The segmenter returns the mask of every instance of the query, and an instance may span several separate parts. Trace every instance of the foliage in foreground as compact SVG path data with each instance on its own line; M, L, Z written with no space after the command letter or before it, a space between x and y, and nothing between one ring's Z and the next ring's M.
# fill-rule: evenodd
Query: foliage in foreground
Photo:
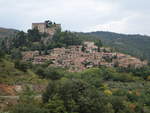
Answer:
M105 68L105 67L89 69L82 72L76 73L71 73L64 70L65 69L51 67L45 68L34 66L38 68L34 71L38 74L40 78L45 78L49 80L49 83L46 90L42 95L42 102L37 103L31 99L26 102L19 103L19 105L13 107L12 113L36 113L34 112L41 113L96 113L149 113L150 107L150 88L149 90L150 83L144 80L141 76L135 75L132 73L120 72L120 70L113 68ZM30 106L27 104L31 104ZM32 106L32 110L31 107L29 107Z

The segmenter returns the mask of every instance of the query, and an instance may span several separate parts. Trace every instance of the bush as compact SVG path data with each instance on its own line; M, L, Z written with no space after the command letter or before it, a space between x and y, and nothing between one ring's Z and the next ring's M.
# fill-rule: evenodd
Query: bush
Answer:
M63 100L60 99L56 96L55 95L52 99L52 100L49 101L45 106L46 109L48 109L49 113L67 113L65 108L64 105L64 104Z
M10 113L48 113L48 111L46 109L40 108L37 106L30 104L19 104L15 106L11 109Z
M28 62L21 61L17 60L16 62L15 60L15 68L16 68L24 72L28 71L26 70L29 69L32 67L32 64Z
M13 49L11 52L11 58L15 60L19 60L22 59L22 55L20 50L18 49Z
M45 78L46 76L45 69L41 67L37 67L37 70L36 68L35 73L39 75L41 79L42 78Z
M52 67L49 67L45 69L44 68L40 68L37 70L37 74L39 74L39 76L43 76L42 77L54 80L58 80L63 77L65 73L64 69Z

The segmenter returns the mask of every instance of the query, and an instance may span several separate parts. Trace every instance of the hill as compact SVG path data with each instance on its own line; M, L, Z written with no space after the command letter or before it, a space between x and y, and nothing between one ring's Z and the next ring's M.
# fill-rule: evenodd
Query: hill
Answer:
M98 32L81 33L77 33L75 34L79 34L80 39L83 40L94 40L101 39L104 46L109 46L116 49L117 51L137 57L141 59L148 59L146 60L150 61L150 45L149 47L150 41L150 37L148 36L136 34L136 35L121 34L110 32L96 31ZM0 28L0 29L0 40L6 37L12 37L19 31L14 29ZM51 46L53 45L52 43Z
M17 34L18 30L13 29L1 28L0 26L0 38L11 37L15 35L16 32Z
M140 35L136 34L138 35L131 35L121 34L110 32L96 31L98 32L84 33L82 34L89 36L93 36L97 39L101 39L104 45L112 47L121 52L135 56L142 59L146 59L150 61L150 45L149 47L150 43L150 37L148 36Z

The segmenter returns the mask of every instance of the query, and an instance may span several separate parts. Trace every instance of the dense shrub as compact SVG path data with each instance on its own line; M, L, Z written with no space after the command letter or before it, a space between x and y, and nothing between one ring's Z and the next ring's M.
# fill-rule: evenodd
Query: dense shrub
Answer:
M32 104L19 104L15 106L10 110L10 113L49 113L46 109L42 108L39 108L39 107Z
M46 78L54 80L57 80L61 78L65 75L65 70L61 68L49 67L46 68L38 66L36 69L35 73L36 71L36 75L37 74L42 78Z
M47 89L43 96L44 101L48 103L50 102L51 104L51 100L53 100L57 94L60 100L58 101L65 104L62 104L61 109L64 106L67 112L70 113L105 113L105 107L104 107L106 103L103 100L98 92L95 88L88 85L87 83L80 80L74 79L73 80L65 79L66 80L57 81L57 83L51 83L49 84ZM59 108L60 106L57 106L57 110Z
M16 62L15 60L15 68L16 68L24 72L28 71L26 70L29 69L33 66L32 65L30 62L26 62L17 60Z

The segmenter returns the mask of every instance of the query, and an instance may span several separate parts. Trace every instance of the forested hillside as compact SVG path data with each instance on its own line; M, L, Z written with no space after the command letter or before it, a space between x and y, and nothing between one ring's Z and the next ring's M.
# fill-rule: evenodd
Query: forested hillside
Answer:
M150 38L149 36L139 35L130 35L120 34L109 32L103 32L99 31L101 32L94 32L88 33L84 33L84 35L93 36L96 38L101 39L104 45L112 47L121 52L125 53L138 57L142 59L148 59L150 62Z

